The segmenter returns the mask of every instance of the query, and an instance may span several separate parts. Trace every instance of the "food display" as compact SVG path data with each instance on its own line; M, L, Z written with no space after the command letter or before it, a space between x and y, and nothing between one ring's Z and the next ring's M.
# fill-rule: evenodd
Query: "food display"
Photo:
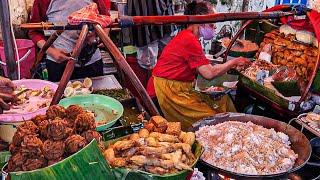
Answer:
M41 89L33 89L27 88L24 86L19 86L14 91L14 95L15 93L17 95L16 100L12 103L10 105L10 110L6 111L4 111L4 114L20 114L24 113L33 112L39 109L45 108L49 106L50 104L55 91L48 86L45 86Z
M40 115L18 126L17 131L14 135L13 140L9 147L9 150L12 155L8 163L8 172L27 171L33 170L49 166L64 159L65 158L77 152L92 141L91 140L96 139L99 143L101 140L101 135L95 131L96 125L95 127L94 118L80 107L73 105L66 109L59 105L49 106L46 115ZM78 110L71 114L65 113L75 109Z
M93 83L91 79L90 78L86 78L82 81L84 82L77 81L69 82L67 85L67 86L64 91L64 96L66 97L70 97L76 95L82 95L91 94L92 92L92 85Z
M167 122L167 120L160 116L153 116L149 122L145 123L144 128L138 131L140 132L132 134L128 137L112 144L105 150L104 155L108 163L115 168L128 168L134 170L139 170L160 175L174 173L183 170L192 170L192 166L196 159L194 154L192 151L192 146L195 142L195 134L191 132L185 132L181 131L181 126L180 122Z
M260 44L260 48L257 54L257 58L260 53L263 47L267 44L271 44L272 48L272 63L276 65L285 66L289 67L294 69L299 77L304 80L307 81L315 67L318 55L318 49L313 43L315 37L310 32L289 30L293 28L283 25L288 28L283 28L279 30L274 30L266 34L264 38L262 43Z
M240 52L248 52L257 51L259 47L258 46L257 44L250 41L248 40L240 39L235 43L236 44L232 46L231 51ZM225 47L228 47L229 43L230 45L231 39L229 38L224 38L220 41L222 41L222 45Z
M313 133L318 136L320 136L320 114L312 113L314 112L310 112L305 114L300 115L297 119L297 122L307 129Z
M201 128L196 133L196 139L200 144L204 146L204 152L201 158L208 163L219 168L237 173L251 175L270 175L288 171L293 167L298 156L290 147L291 143L288 136L281 132L277 132L273 129L268 129L250 122L245 123L236 121L228 121L216 125L199 127Z

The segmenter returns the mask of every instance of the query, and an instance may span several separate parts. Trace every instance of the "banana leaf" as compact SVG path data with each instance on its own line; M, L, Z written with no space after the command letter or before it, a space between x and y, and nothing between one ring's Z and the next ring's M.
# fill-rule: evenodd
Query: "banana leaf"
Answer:
M192 172L185 170L172 174L160 175L149 173L144 171L127 169L125 168L112 168L109 164L109 166L112 170L114 177L118 180L145 180L149 179L158 180L184 180ZM196 157L195 161L192 165L192 167L194 167L198 161L204 150L202 146L197 141L193 144L192 149ZM110 144L114 144L115 142L123 139L129 136L124 137L112 140L105 142L106 147Z
M78 179L76 180L85 179L99 179L103 180L107 179L113 180L115 179L108 165L97 144L96 140L93 140L91 143L78 152L59 162L53 165L43 168L31 171L10 172L8 175L10 176L11 180L29 180L33 179L50 180L61 180ZM4 171L5 167L3 167L2 172L3 177L8 174Z
M11 156L10 152L8 151L3 151L5 152L0 152L0 168L4 168L3 167L8 161Z

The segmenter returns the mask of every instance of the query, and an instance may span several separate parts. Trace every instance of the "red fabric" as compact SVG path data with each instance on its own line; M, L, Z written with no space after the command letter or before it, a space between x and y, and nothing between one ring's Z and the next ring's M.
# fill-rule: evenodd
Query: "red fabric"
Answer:
M153 76L151 76L147 84L147 91L148 95L152 98L157 96L156 95L154 85L154 80Z
M197 72L196 68L200 66L209 64L209 60L205 56L203 50L199 41L197 37L189 30L183 30L175 37L174 37L164 49L153 71L154 76L160 77L172 80L185 81L193 81Z
M104 15L100 15L98 9L97 4L93 3L77 11L72 13L68 18L68 23L72 25L78 25L84 22L100 24L101 26L105 28L106 27L112 23L111 17L109 16Z
M47 17L46 13L48 9L49 3L50 5L51 0L35 0L33 6L31 13L30 20L31 23L47 22ZM42 40L46 40L44 35L43 30L30 30L28 33L29 37L35 44L39 41ZM106 0L94 0L92 1L98 5L98 9L101 15L110 15L109 10L110 12L110 5L108 9L105 3Z
M312 10L309 15L309 20L310 18L311 23L313 26L316 36L319 42L320 40L320 13L314 10Z

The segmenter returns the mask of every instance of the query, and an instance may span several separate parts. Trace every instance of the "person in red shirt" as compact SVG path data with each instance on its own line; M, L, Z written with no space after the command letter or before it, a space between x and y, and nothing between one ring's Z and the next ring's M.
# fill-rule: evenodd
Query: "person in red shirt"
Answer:
M215 104L218 106L214 109L205 103L201 101L200 97L193 91L193 83L198 73L208 80L222 75L232 68L250 63L248 59L240 57L229 61L223 64L211 65L205 56L199 40L200 36L206 39L213 39L214 24L206 24L200 25L196 24L192 24L175 36L164 49L153 71L153 76L150 80L147 89L150 94L155 93L164 116L170 121L181 121L184 129L190 127L192 123L203 118L222 112L230 111L229 107L233 107L231 111L236 111L228 96L225 96ZM206 2L193 2L188 4L185 14L190 15L202 15L212 13L212 6Z
M30 23L49 22L66 24L68 16L72 13L85 7L92 3L96 3L100 14L109 15L109 10L105 1L109 1L108 7L110 8L110 0L35 0L33 6L30 19ZM72 51L79 36L80 31L73 30L71 31L64 31L47 51L46 62L46 67L48 71L48 76L50 81L56 82L60 81L66 65L66 61L70 58L70 54ZM77 63L71 78L75 79L87 77L91 77L103 75L103 65L100 52L96 44L90 43L87 39L84 49L81 53L78 59L83 63ZM50 35L53 31L31 30L27 33L34 43L40 48L42 48L46 41L46 35ZM95 39L92 32L91 39Z

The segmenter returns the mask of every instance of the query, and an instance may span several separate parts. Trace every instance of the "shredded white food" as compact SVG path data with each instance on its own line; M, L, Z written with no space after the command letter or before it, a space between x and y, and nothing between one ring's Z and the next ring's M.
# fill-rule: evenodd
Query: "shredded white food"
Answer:
M281 132L277 132L273 129L268 129L250 122L245 123L234 121L230 121L214 125L201 127L196 133L196 139L201 143L205 150L201 158L208 163L223 169L242 174L257 175L266 175L279 173L287 171L293 167L298 156L290 147L291 143L288 136Z

